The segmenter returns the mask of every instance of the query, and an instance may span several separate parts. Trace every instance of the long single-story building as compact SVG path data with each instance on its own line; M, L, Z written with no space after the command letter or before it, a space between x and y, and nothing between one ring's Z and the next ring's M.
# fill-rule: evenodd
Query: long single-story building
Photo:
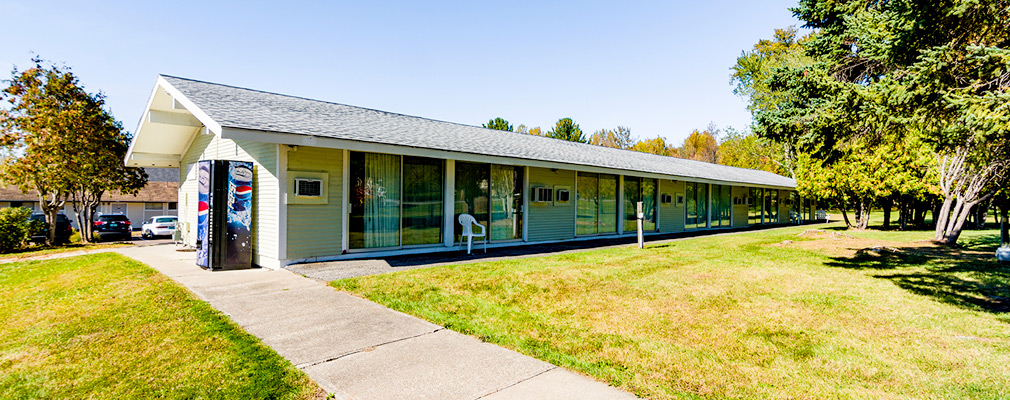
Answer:
M197 162L201 160L234 160L254 163L252 225L253 263L274 269L293 263L452 250L461 232L457 217L466 212L486 227L491 247L634 235L637 228L635 203L643 202L647 235L696 230L714 230L760 224L775 224L815 218L811 203L798 201L795 180L771 173L484 128L168 76L159 76L125 161L128 166L179 168L179 225L186 243L195 246L197 212Z

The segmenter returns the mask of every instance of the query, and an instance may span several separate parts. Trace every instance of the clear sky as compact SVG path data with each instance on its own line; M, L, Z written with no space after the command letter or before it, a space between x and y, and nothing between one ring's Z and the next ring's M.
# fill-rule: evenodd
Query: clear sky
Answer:
M0 17L4 21L0 52L3 79L12 66L27 67L33 53L71 67L89 90L105 92L111 110L129 131L135 129L158 73L474 125L500 115L516 125L539 126L546 131L560 117L572 117L587 132L624 125L638 138L664 137L678 145L692 131L710 124L746 128L751 121L743 100L733 94L728 78L735 58L761 38L770 38L774 29L799 24L788 10L796 0L671 2L570 1L458 2L387 1L271 2L247 1L113 1L0 0Z

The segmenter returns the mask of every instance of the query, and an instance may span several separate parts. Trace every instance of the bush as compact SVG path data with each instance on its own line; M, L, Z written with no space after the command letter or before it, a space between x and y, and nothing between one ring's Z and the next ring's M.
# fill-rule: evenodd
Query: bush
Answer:
M31 214L31 210L20 207L8 207L0 209L0 253L7 253L21 248L26 241L30 239L29 218Z

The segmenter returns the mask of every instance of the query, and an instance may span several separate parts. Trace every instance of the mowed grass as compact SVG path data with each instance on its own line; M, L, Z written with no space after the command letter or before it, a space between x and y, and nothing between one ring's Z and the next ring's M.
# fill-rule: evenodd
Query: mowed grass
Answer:
M1010 398L1010 305L1010 268L992 262L996 231L965 232L965 241L975 247L947 251L919 241L931 237L931 232L846 232L835 223L830 231L810 232L804 227L684 240L652 245L641 251L630 247L494 262L439 267L335 281L331 285L452 329L585 374L647 398L875 398Z
M140 263L111 252L53 260L0 264L0 390L0 398L18 399L57 398L125 399L130 398L194 398L303 399L316 397L318 389L308 377L224 316L166 277Z

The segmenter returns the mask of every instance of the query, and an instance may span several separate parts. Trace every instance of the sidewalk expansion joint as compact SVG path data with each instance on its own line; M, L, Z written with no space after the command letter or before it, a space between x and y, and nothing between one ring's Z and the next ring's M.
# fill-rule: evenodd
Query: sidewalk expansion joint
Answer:
M551 367L545 370L511 384L497 389L484 395L478 397L474 400L485 398L491 395L505 390L537 377L551 371L560 368L557 366L551 365Z
M295 367L302 370L317 365L329 362L355 354L364 352L371 351L381 346L416 338L448 329L441 326L440 328L430 331L381 343L374 345L365 347L347 352L333 357L318 361L305 363L297 365Z

